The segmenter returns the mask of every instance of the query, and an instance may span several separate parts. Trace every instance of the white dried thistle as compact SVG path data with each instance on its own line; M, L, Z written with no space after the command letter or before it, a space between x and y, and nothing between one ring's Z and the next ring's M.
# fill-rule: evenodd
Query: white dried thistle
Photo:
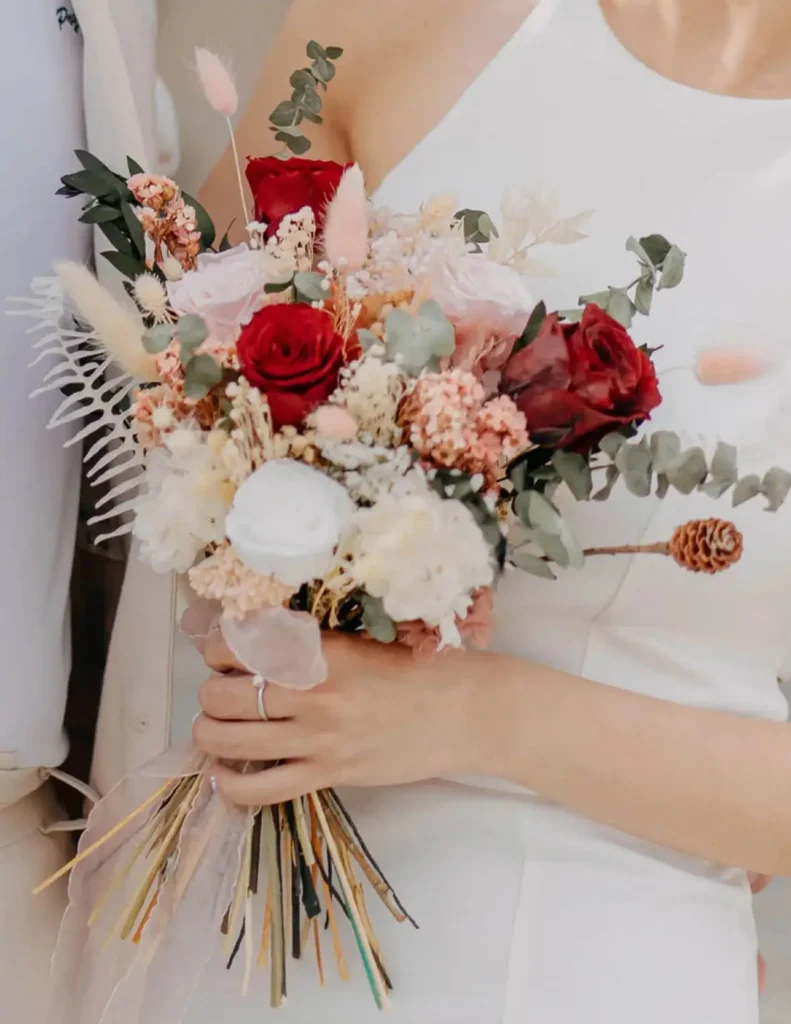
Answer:
M143 311L154 318L157 324L173 322L175 318L170 311L167 294L161 282L154 274L144 273L136 279L134 285L134 295L138 304Z

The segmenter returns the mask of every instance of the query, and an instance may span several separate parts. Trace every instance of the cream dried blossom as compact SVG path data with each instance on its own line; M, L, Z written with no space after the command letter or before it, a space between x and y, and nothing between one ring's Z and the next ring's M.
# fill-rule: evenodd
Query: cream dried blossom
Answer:
M491 239L487 247L487 254L490 259L508 266L525 275L539 277L556 276L553 269L535 257L534 248L544 245L568 245L583 240L587 237L581 229L593 214L591 210L567 217L560 217L558 197L553 193L538 190L512 189L504 195L501 205L502 222L498 235Z
M331 399L333 403L344 408L356 421L360 438L375 444L390 446L398 443L401 437L401 430L397 422L398 408L407 386L407 379L396 363L384 361L384 351L377 348L370 350L359 359L351 363L341 371L339 386Z
M319 439L317 443L322 458L327 464L327 472L343 484L353 501L359 505L371 505L390 493L401 496L425 489L425 477L421 469L414 466L414 454L408 447L391 448L367 445L360 442L340 442Z
M456 618L464 619L472 606L474 592L493 583L494 573L489 546L468 508L460 501L442 499L435 491L427 490L402 497L386 496L369 509L359 510L354 516L350 538L344 549L348 561L345 569L350 578L372 596L381 600L386 613L397 623L420 620L439 631L442 646L462 646Z
M295 213L285 216L280 223L275 234L264 241L265 226L254 222L248 226L253 248L263 248L264 271L268 280L274 281L286 279L298 272L309 272L313 268L315 244L316 224L315 216L311 208L306 207Z
M225 615L240 620L250 613L268 607L274 607L286 604L294 593L294 588L281 583L272 576L264 576L248 568L238 557L229 544L223 544L207 558L190 570L189 577L193 589L200 597L221 602Z
M141 542L141 558L159 572L187 572L205 546L222 542L225 535L225 521L230 505L232 493L224 468L207 440L207 435L189 427L183 426L166 436L164 447L155 449L148 454L145 476L145 490L135 504L134 534Z

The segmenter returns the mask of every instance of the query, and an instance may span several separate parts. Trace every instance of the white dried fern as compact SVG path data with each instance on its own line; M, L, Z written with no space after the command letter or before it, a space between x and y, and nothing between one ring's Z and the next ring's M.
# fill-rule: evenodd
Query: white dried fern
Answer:
M80 327L67 305L62 287L56 278L37 278L31 283L32 296L10 299L16 306L8 314L26 317L34 322L26 333L39 336L32 344L37 354L32 365L53 361L31 398L47 393L62 392L64 397L47 426L51 429L85 420L83 427L67 443L67 447L95 438L84 454L88 477L95 486L109 484L109 489L97 503L96 514L88 524L108 523L121 518L121 524L97 538L97 543L128 534L132 527L128 515L133 509L145 466L144 456L124 411L124 402L138 382L130 375L121 373L102 345L96 332Z

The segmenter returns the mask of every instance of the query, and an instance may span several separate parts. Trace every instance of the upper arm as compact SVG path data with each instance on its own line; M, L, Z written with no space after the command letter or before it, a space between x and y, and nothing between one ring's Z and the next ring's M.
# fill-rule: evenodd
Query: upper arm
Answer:
M348 104L352 101L359 73L357 65L366 48L361 27L366 21L360 8L370 6L375 0L346 0L329 3L325 0L294 0L262 70L259 79L236 130L236 138L240 157L270 155L283 148L270 130L269 116L277 105L291 96L290 77L296 69L311 65L306 53L307 42L314 39L324 46L341 46L345 52L336 65L337 72L327 91L320 90L323 124L304 122L300 126L311 141L310 158L348 162L350 155L346 126ZM233 155L230 145L201 190L201 200L211 213L220 232L238 214L239 204ZM243 226L237 223L235 233L237 241L244 237Z

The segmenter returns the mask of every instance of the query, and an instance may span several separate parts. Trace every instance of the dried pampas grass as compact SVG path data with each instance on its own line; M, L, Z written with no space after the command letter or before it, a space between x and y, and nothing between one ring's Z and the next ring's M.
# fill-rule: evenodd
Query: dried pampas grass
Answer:
M141 318L118 301L96 278L84 265L73 262L62 262L55 265L55 271L61 285L79 313L95 331L107 352L123 371L141 381L153 381L158 379L155 357L146 352L142 342L145 327Z

